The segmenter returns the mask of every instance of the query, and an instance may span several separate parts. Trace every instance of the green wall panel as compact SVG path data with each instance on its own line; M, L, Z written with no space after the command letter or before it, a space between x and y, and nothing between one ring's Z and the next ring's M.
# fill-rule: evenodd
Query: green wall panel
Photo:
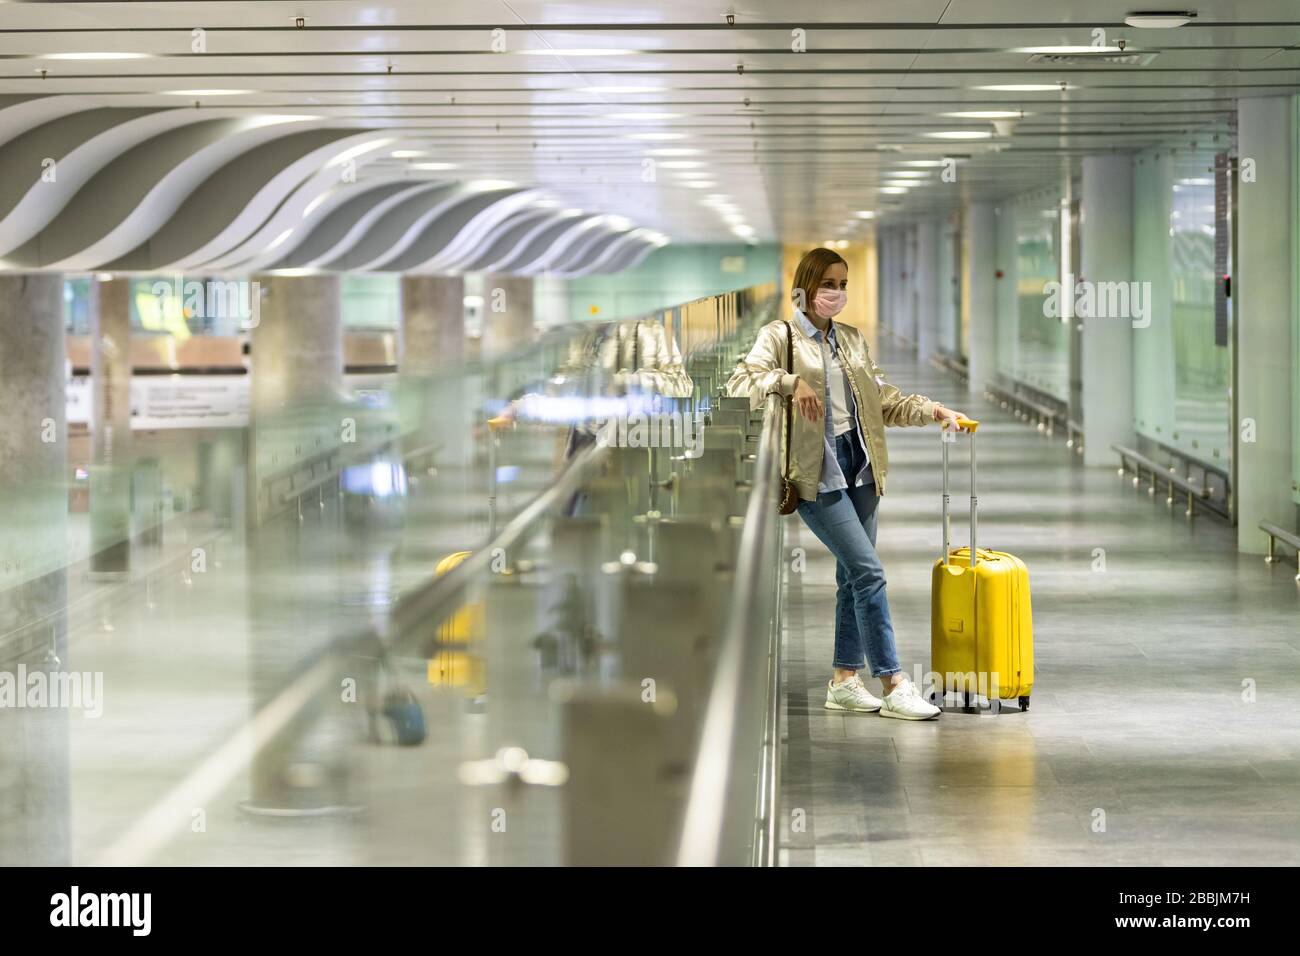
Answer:
M774 244L746 245L684 245L670 244L654 251L636 268L613 275L578 278L571 282L569 292L571 320L598 319L605 320L632 317L701 297L780 279L780 247Z

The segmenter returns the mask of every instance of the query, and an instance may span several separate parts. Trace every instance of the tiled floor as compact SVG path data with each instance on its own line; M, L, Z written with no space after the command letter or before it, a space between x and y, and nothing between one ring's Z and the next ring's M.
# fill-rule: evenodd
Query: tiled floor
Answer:
M1038 680L1031 710L986 716L950 709L936 722L914 723L832 714L822 708L831 650L834 562L796 518L787 522L787 545L808 549L808 570L792 580L787 604L783 862L793 865L1055 863L1300 863L1300 602L1289 567L1237 556L1231 531L1211 517L1191 524L1104 469L1085 471L1064 448L984 406L957 400L957 386L938 372L886 355L895 383L936 396L981 418L981 544L1016 552L1029 562L1033 582ZM481 757L500 729L531 710L499 704L482 714L458 694L431 692L420 663L403 678L422 692L431 738L423 748L357 747L351 766L369 811L363 818L268 822L239 812L251 784L244 768L200 801L168 802L178 786L248 722L259 701L258 673L302 659L315 643L362 629L377 607L370 598L426 578L437 558L486 534L485 499L448 496L423 483L414 489L401 539L341 537L325 514L309 515L260 548L242 548L203 523L170 527L158 555L137 554L131 581L96 585L70 573L67 667L105 675L103 717L61 716L39 724L31 712L0 712L0 740L28 762L21 778L0 762L0 787L17 784L32 812L0 822L0 857L6 861L96 863L157 806L175 811L161 829L167 838L145 857L155 863L557 862L555 795L534 796L511 810L519 843L486 838L463 821L489 819L488 790L431 786L467 759ZM939 440L934 428L891 431L892 483L881 513L881 545L904 665L926 671L929 663L929 573L939 549ZM185 577L180 570L196 545L207 548L208 569ZM505 517L528 495L522 487L501 492ZM1242 681L1255 681L1256 701L1243 702ZM550 842L528 842L532 818ZM956 468L954 495L959 504L966 470ZM546 688L529 674L530 702ZM497 647L514 648L519 636L511 630ZM205 829L191 826L197 809L204 810Z
M790 580L785 658L787 744L783 768L783 862L788 865L1191 864L1300 864L1300 595L1287 564L1270 567L1257 557L1237 555L1234 531L1212 516L1189 522L1108 469L1076 465L1059 437L1051 441L982 401L968 402L953 379L896 351L882 362L903 390L923 392L980 418L980 545L1016 553L1030 566L1037 679L1030 710L1023 714L1014 705L991 717L950 704L935 722L908 722L826 712L822 706L832 651L834 561L797 518L788 519L786 545L808 549L808 569ZM879 547L889 578L889 592L903 668L923 674L928 670L930 569L940 550L940 447L937 429L890 430L891 483L880 513ZM954 542L966 543L965 451L953 452Z

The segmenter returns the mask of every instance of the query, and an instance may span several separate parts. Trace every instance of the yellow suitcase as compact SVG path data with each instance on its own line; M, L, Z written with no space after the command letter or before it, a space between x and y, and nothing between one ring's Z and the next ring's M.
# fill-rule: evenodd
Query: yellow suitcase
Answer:
M974 435L978 422L963 420L962 425L971 435L970 547L950 549L949 443L956 433L945 433L943 448L943 555L933 567L932 592L932 670L936 689L942 694L952 689L961 692L968 707L972 694L993 700L1018 700L1021 709L1027 710L1034 680L1031 606L1028 571L1023 561L1009 553L978 548L976 542L977 527L976 462Z
M460 607L438 627L436 649L433 656L427 660L427 680L430 685L452 688L461 688L469 697L476 698L486 693L486 677L483 657L484 605L478 601L470 601ZM473 552L466 550L450 553L439 560L434 570L435 577L440 577L462 563Z

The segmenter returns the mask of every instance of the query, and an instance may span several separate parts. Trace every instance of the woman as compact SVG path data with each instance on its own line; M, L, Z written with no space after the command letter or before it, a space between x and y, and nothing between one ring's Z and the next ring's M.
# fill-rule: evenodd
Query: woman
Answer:
M885 489L888 466L884 426L922 425L934 420L946 430L957 430L961 415L921 395L905 395L884 380L857 328L832 321L845 306L848 275L846 260L827 248L808 251L796 268L791 296L795 306L791 320L775 320L762 328L749 355L739 363L727 387L731 395L748 395L755 408L774 391L792 401L799 414L793 417L789 480L797 487L800 518L837 559L834 674L827 687L825 708L914 720L938 717L940 709L927 702L899 667L882 566L875 549L877 504ZM881 680L882 698L872 695L857 673L869 664L871 675ZM793 352L793 367L787 368L788 343Z

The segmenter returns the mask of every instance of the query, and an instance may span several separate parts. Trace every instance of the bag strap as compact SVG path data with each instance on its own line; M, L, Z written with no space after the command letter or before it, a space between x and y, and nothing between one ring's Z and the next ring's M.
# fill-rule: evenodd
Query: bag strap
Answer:
M789 482L791 458L791 446L793 434L793 395L785 400L785 449L783 479ZM784 321L786 332L787 349L786 356L786 371L790 374L794 374L793 345L792 327L789 321Z

